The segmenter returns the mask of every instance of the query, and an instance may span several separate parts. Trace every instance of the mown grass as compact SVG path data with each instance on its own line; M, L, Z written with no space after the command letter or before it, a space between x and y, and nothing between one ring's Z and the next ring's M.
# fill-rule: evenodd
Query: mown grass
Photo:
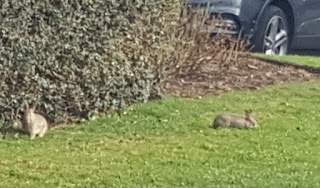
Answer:
M209 97L197 100L183 99L168 97L163 100L133 106L126 110L127 114L122 117L112 115L71 128L60 129L49 132L44 138L29 141L25 135L20 138L11 137L0 142L0 171L1 187L318 187L320 182L320 157L319 142L320 130L319 126L320 114L320 87L317 81L304 83L293 83L275 86L252 92L233 92L215 97ZM240 112L251 107L256 113L259 123L259 128L250 130L235 130L225 129L215 130L208 128L215 114L222 111Z
M24 135L17 138L12 136L0 141L0 187L128 187L132 188L139 187L248 187L319 187L320 181L320 152L319 148L320 124L320 87L318 81L298 83L289 83L265 88L258 91L236 91L218 96L199 99L182 99L168 96L163 100L150 102L146 104L135 105L127 109L122 117L111 115L73 127L50 131L44 138L31 141ZM226 129L215 130L209 127L215 114L225 111L240 113L249 108L253 109L258 120L259 128L248 130Z
M262 57L277 60L289 62L303 65L307 65L316 67L320 67L320 57L310 56L304 55L306 56L296 55L289 55L283 56L271 55L273 56L257 53L256 53L253 55L260 57Z

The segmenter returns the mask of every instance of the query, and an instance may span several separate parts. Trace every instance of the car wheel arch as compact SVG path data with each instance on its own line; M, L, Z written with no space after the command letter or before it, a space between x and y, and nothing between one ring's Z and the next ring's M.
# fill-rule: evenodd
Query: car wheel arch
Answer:
M273 5L277 6L278 7L283 10L284 13L286 14L288 23L289 23L289 28L290 34L294 33L295 27L295 14L293 10L292 5L290 2L291 1L285 0L280 1L278 0L266 0L266 1L262 7L260 12L257 17L257 23L258 23L261 18L263 15L268 6ZM257 24L255 24L254 29L255 32L257 29Z

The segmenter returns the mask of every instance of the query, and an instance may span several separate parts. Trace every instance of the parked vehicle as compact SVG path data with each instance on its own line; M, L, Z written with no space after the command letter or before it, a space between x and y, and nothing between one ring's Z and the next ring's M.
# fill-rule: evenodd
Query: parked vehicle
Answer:
M266 53L267 54L274 54L283 55L287 54L289 50L320 50L320 0L185 0L186 5L191 8L199 7L203 9L207 9L212 16L221 15L221 20L214 32L223 32L231 34L239 34L241 30L244 37L249 37L250 41L253 46L253 51ZM226 29L221 29L221 25L227 26Z

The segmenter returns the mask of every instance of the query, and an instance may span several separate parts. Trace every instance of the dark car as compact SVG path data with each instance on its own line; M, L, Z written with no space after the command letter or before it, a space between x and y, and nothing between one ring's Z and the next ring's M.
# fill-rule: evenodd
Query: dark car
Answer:
M206 9L211 15L220 15L222 18L219 25L229 26L221 32L232 34L237 34L241 33L250 38L250 41L253 46L253 51L271 54L286 55L289 49L296 50L320 50L320 0L185 0L186 6L193 8L199 8ZM215 32L218 32L218 26Z

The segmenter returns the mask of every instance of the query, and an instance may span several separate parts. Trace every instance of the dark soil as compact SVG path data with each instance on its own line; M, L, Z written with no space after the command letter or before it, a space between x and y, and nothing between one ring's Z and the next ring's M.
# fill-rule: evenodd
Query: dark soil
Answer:
M320 73L316 73L305 68L295 66L288 64L284 64L280 62L272 63L248 56L239 59L236 63L222 67L216 63L208 63L201 66L196 70L190 72L190 66L186 65L178 72L168 77L163 83L161 87L164 94L169 94L181 97L194 97L216 95L233 90L238 90L259 89L264 86L286 82L291 81L308 81L320 78Z

